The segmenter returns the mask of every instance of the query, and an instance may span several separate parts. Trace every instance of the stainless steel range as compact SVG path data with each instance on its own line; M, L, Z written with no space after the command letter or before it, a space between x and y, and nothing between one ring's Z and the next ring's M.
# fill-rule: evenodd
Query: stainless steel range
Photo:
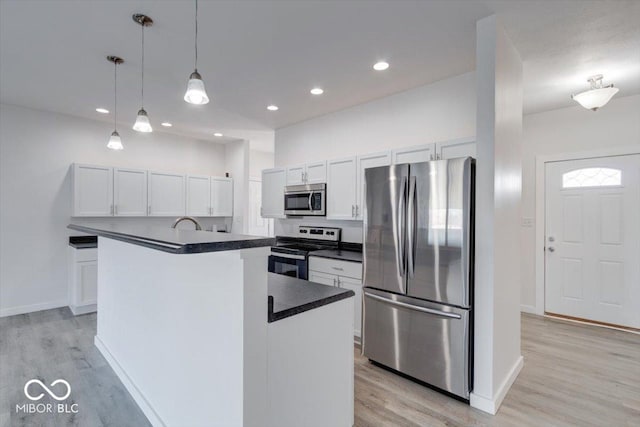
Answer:
M271 252L268 263L268 271L273 273L285 275L306 280L308 280L308 256L309 252L327 249L336 249L339 245L341 234L341 228L299 226L298 233L299 237L281 236L276 236L276 246L271 246Z

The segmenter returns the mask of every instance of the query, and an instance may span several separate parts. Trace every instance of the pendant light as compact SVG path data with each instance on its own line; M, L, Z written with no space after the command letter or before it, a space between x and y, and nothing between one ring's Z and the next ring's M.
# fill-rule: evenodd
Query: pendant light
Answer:
M197 69L198 53L198 0L195 0L195 61L194 72L190 75L184 99L187 103L198 105L207 104L209 101L202 78Z
M107 147L113 150L121 150L124 148L119 135L117 131L117 66L125 61L123 59L116 56L107 56L107 60L114 64L114 130L111 135L108 142Z
M144 14L133 14L133 20L141 26L142 32L142 50L141 73L141 107L137 114L136 122L133 126L134 130L145 133L152 132L152 130L147 113L144 108L144 28L153 24L153 20Z
M586 91L571 96L571 98L577 102L585 108L595 111L607 104L610 100L619 90L611 84L604 86L602 81L604 77L601 75L595 75L588 78L587 80L590 84L590 89Z

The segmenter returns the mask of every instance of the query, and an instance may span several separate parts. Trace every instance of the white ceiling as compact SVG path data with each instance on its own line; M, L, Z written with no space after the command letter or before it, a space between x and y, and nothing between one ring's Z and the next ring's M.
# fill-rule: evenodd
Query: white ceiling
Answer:
M108 121L113 119L93 111L98 105L112 109L113 66L104 59L111 53L126 59L119 69L119 126L132 126L139 105L140 27L130 19L135 11L150 15L156 23L146 31L146 62L145 105L155 129L215 141L214 130L235 138L260 137L274 129L475 69L475 21L497 13L523 57L525 74L525 113L530 113L573 105L568 96L587 87L585 80L591 74L602 73L621 90L617 97L640 93L640 1L632 1L206 1L200 0L200 36L199 67L212 102L204 107L189 106L182 99L187 79L193 68L193 2L189 0L159 1L61 1L1 0L0 7L0 102ZM374 72L370 66L379 59L386 59L392 65L387 72ZM325 88L325 94L317 98L309 94L310 88L317 85ZM175 126L168 130L159 127L161 121L171 121ZM274 102L281 110L271 113L264 108Z

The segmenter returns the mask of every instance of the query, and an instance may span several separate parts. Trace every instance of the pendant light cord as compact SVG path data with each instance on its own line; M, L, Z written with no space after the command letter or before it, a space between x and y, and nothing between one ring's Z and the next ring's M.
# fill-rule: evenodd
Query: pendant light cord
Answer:
M195 0L195 63L194 68L197 72L198 54L198 0Z
M144 109L144 50L145 52L144 45L144 26L145 28L144 21L141 26L142 30L142 59L141 86L141 108Z
M118 132L117 131L117 66L118 64L116 59L114 62L114 131Z

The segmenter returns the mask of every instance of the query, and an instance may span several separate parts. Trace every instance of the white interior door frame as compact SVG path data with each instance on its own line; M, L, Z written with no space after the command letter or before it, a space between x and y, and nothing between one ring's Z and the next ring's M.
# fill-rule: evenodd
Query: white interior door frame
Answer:
M544 254L546 221L545 220L545 209L546 197L545 190L546 186L545 177L545 164L551 162L585 159L603 157L620 156L636 154L640 154L640 145L626 146L580 152L564 153L536 156L536 173L535 220L535 274L536 296L536 305L534 309L535 314L544 315L545 309L545 252Z

